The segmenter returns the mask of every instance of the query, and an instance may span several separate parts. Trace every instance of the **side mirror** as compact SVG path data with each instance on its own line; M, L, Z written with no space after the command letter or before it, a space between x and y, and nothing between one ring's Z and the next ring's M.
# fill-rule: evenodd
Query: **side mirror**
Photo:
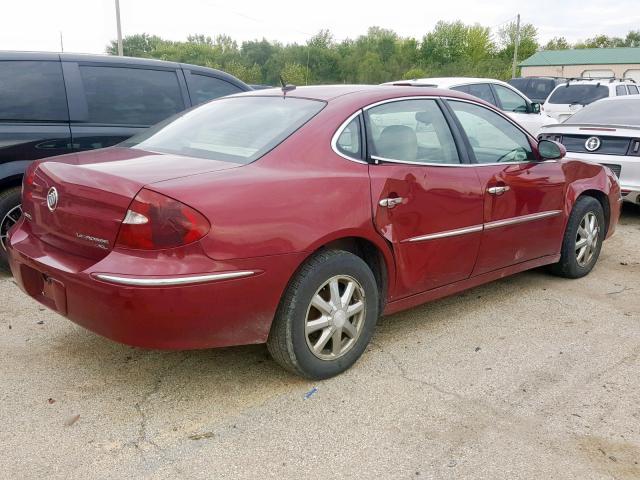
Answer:
M563 158L566 154L566 148L561 144L557 142L549 140L541 140L538 144L538 152L540 156L543 160L548 160L559 159Z
M535 114L539 114L541 111L541 107L540 103L536 103L534 102L530 104L530 112Z

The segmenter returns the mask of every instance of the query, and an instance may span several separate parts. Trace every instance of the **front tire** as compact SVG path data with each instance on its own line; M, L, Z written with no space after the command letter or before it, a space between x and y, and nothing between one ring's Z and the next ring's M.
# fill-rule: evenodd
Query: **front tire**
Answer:
M8 232L13 225L18 221L22 214L21 205L21 187L14 187L0 192L0 268L4 269L8 269L8 256L7 252Z
M298 271L290 283L282 299L276 314L267 343L267 347L272 357L287 370L310 379L323 379L337 375L351 367L363 353L371 338L378 316L379 294L373 272L362 259L348 252L336 250L326 250L313 255Z
M566 228L561 251L561 257L558 263L551 266L551 271L555 274L567 278L579 278L588 274L593 268L598 260L605 234L605 224L603 208L599 201L592 197L584 196L578 198L571 212Z

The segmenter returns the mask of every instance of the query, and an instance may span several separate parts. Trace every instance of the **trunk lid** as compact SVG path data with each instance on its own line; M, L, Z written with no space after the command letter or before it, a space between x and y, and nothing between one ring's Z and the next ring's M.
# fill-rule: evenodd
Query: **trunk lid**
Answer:
M143 186L155 182L208 172L238 167L235 163L146 152L134 149L116 148L101 151L63 156L55 160L39 163L32 173L31 185L26 186L23 201L23 210L28 215L32 233L47 244L88 258L101 259L112 250L121 224L132 201Z

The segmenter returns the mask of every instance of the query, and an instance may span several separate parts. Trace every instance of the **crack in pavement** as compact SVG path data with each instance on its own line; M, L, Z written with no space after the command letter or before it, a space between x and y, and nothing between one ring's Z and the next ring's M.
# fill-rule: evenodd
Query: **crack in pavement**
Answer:
M181 359L171 366L167 368L159 375L155 379L151 388L138 403L137 401L134 406L138 414L139 418L138 435L136 439L126 443L122 446L132 446L139 451L144 460L146 460L145 454L142 446L146 444L153 446L157 451L162 451L164 448L157 444L149 435L147 429L148 418L145 410L145 406L152 396L159 392L163 381L174 371L184 364L189 357L185 354Z
M400 373L401 378L407 381L421 384L427 386L436 391L442 394L452 396L457 399L464 400L463 396L456 392L446 390L433 383L417 378L409 376L409 375L405 367L395 355L389 351L386 350L379 344L370 340L371 345L377 348L391 359L394 365Z

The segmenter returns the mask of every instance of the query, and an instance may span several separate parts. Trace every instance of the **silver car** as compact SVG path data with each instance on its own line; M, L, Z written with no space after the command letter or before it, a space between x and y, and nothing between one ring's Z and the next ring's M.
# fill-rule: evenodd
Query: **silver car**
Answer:
M611 169L618 176L621 186L623 200L640 205L640 96L611 97L596 101L571 116L563 123L543 127L537 138L558 141L565 146L571 158L603 164Z

